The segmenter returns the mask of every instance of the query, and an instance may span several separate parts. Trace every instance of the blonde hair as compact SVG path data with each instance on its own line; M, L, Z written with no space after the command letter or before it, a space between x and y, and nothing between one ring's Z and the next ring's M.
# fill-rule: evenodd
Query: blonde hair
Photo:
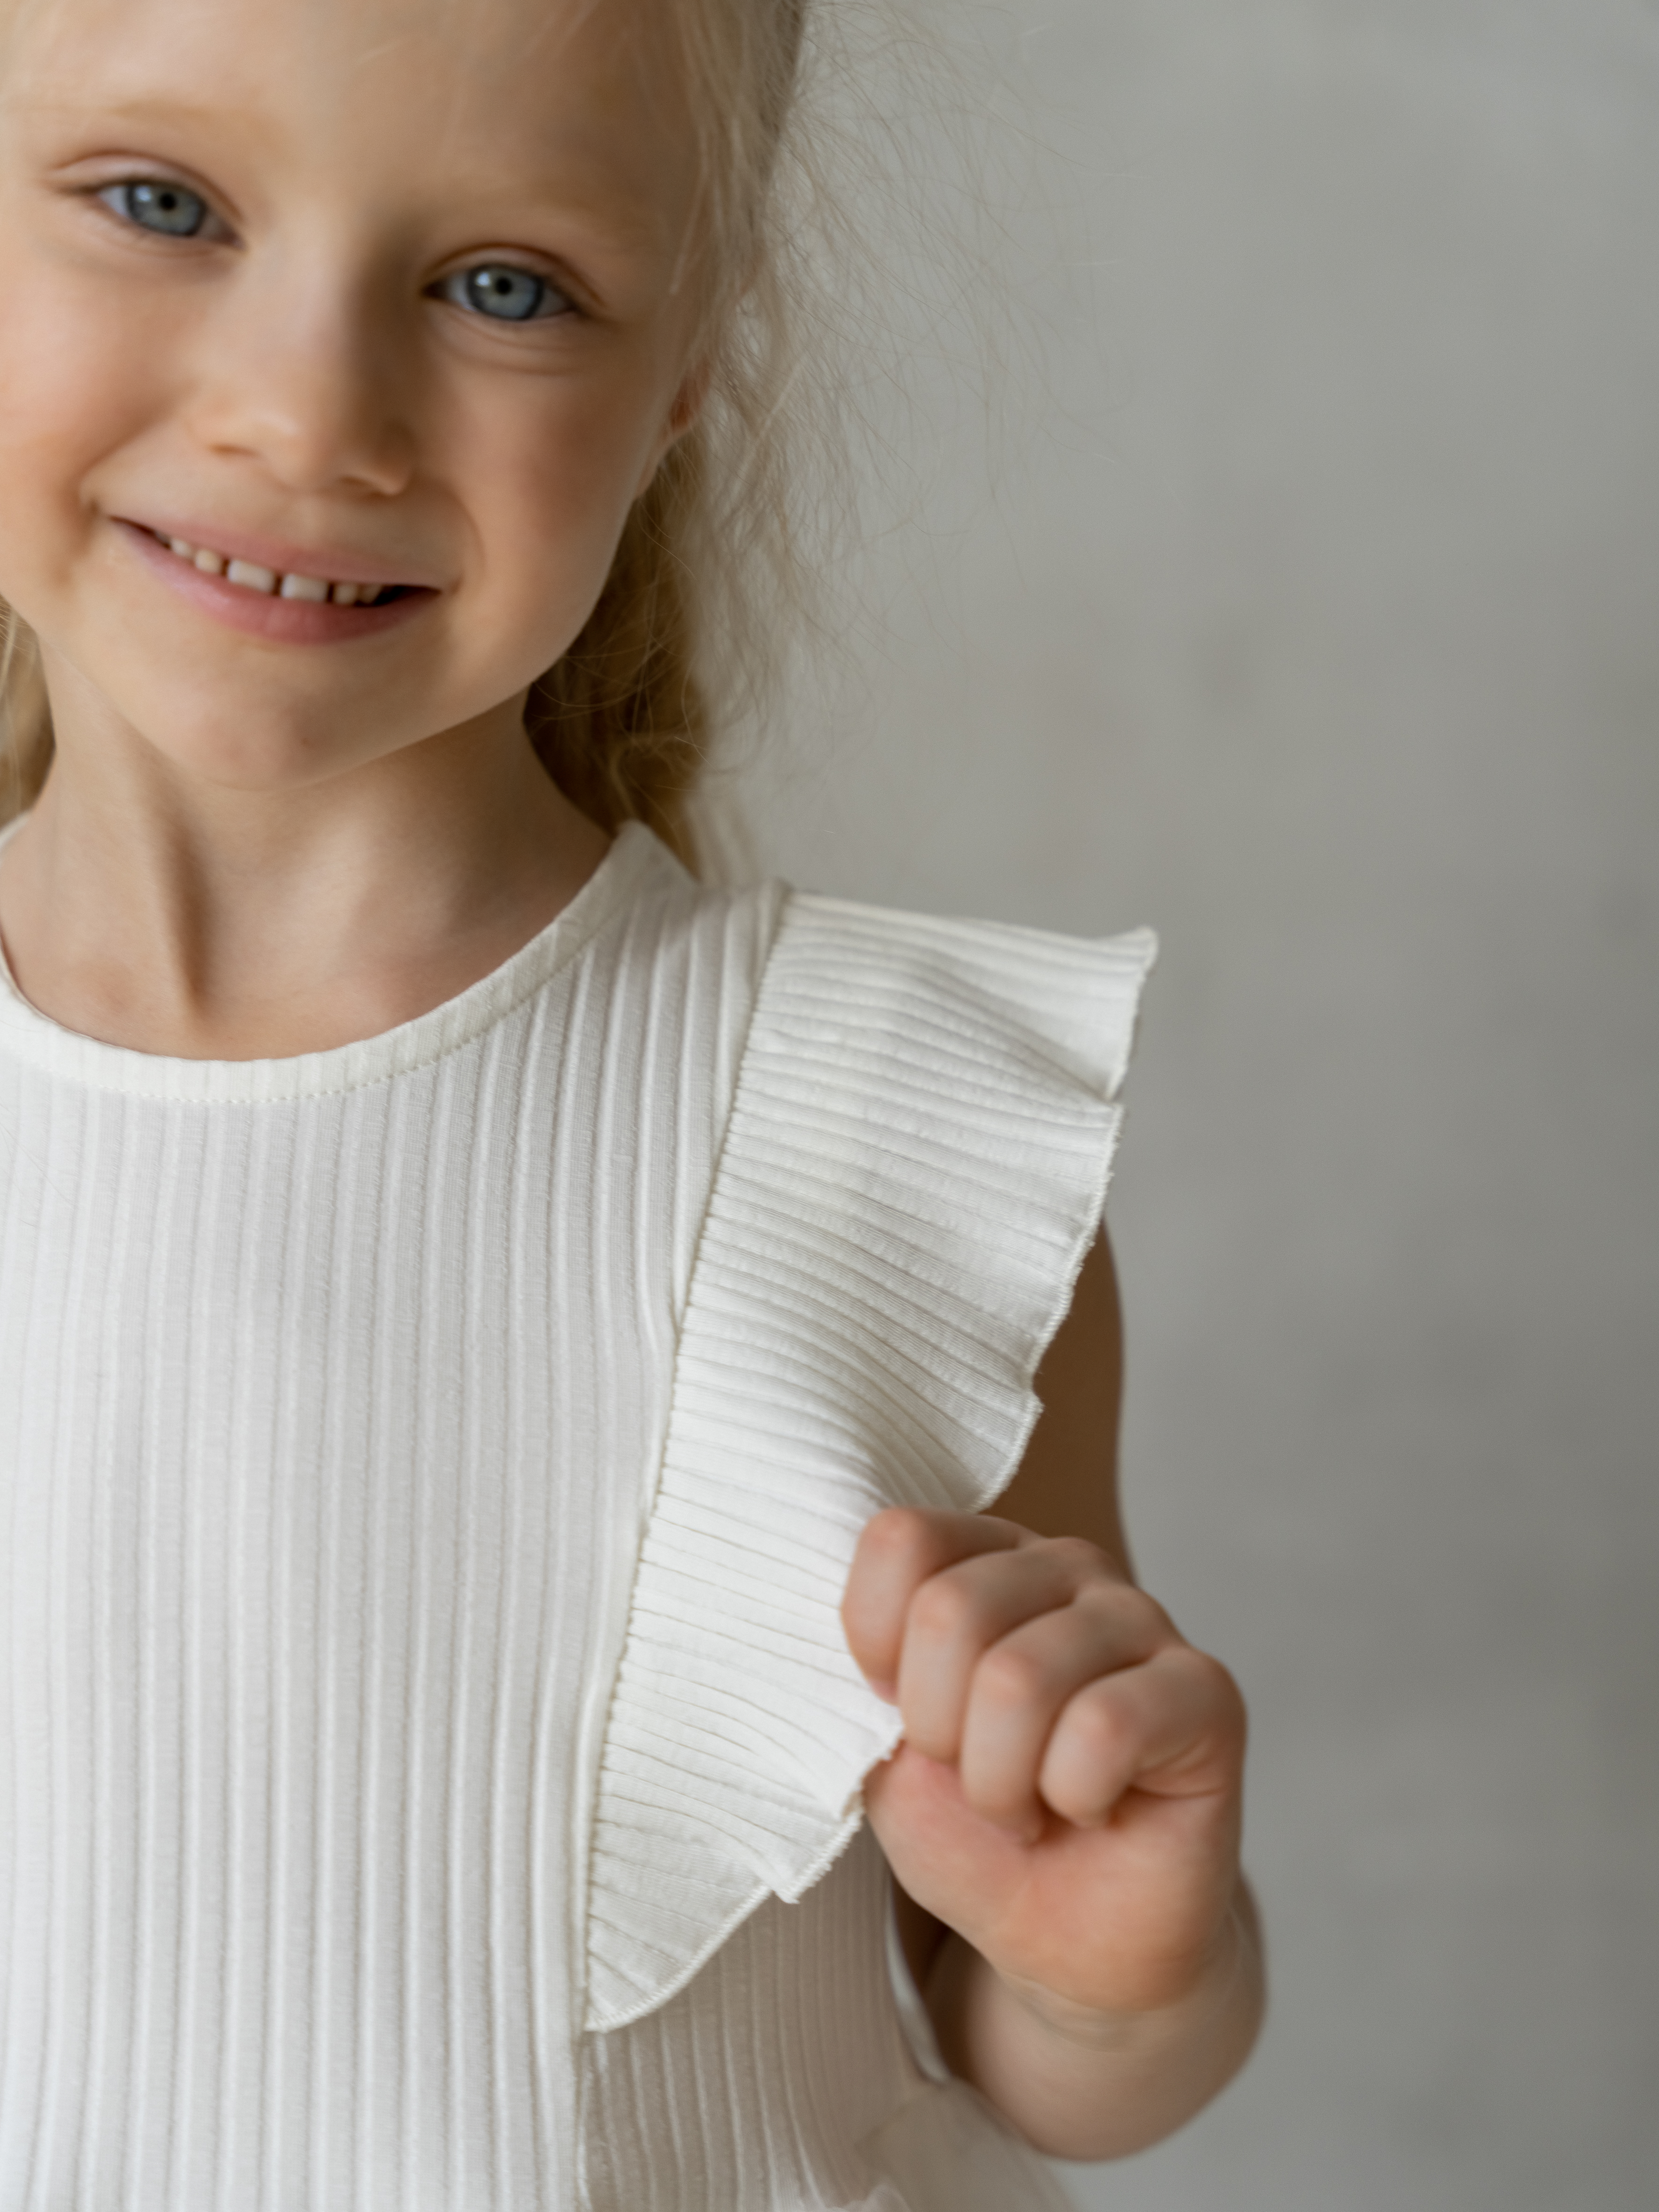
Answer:
M651 485L632 509L601 596L581 634L532 690L526 721L537 753L564 793L605 829L640 819L695 865L692 803L719 734L769 704L781 672L781 642L803 607L808 563L802 558L792 452L805 408L800 349L810 281L801 199L813 191L806 149L793 138L809 0L673 0L673 17L699 145L701 199L689 229L696 244L686 272L703 297L699 341L709 381L696 422L669 452Z
M702 300L700 348L709 379L702 410L630 513L603 591L580 635L530 692L526 726L537 754L564 793L605 830L641 820L689 860L695 859L690 805L717 732L763 708L775 685L788 615L799 611L804 579L787 453L802 394L796 306L805 259L799 236L801 185L811 186L790 138L809 0L672 0L699 141L701 185L684 281L699 285ZM50 710L33 634L0 602L0 735L8 773L0 781L0 822L31 805L47 776L53 750Z

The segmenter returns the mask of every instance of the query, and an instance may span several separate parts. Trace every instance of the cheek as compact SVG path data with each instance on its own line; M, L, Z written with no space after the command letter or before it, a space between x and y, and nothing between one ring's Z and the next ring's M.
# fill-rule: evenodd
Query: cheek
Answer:
M0 261L0 295L9 304L0 320L0 509L9 520L0 536L0 574L21 563L39 569L78 543L92 520L82 496L87 477L100 459L130 441L147 417L151 385L167 344L167 333L147 327L148 318L112 315L106 302L95 305L82 289L26 265L14 270Z
M624 370L618 374L585 375L493 395L492 404L471 409L458 426L468 453L464 472L451 478L477 487L471 514L481 594L509 622L528 624L537 634L544 667L572 640L599 595L630 507L652 462L670 402L659 375Z

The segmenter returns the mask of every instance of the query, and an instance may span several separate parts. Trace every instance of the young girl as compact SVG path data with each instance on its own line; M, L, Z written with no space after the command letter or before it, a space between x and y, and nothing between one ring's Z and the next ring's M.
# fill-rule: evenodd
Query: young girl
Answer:
M8 682L16 818L0 852L0 2205L8 2212L971 2211L1048 2202L1041 2150L1085 2160L1130 2150L1180 2124L1243 2062L1260 2005L1256 1946L1237 1860L1243 1716L1231 1681L1133 1587L1112 1497L1118 1319L1099 1218L1146 938L1097 945L699 884L681 862L715 594L763 490L777 291L776 164L803 33L799 0L5 0L0 19L0 588L16 617Z

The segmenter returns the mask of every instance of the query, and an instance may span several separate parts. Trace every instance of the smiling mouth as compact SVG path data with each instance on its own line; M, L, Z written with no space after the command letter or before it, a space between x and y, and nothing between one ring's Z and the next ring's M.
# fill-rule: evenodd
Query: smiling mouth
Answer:
M189 567L255 595L307 603L365 607L382 605L405 596L418 587L398 585L380 586L347 580L324 579L295 573L280 574L257 563L228 556L211 548L196 546L185 540L150 531L145 533Z

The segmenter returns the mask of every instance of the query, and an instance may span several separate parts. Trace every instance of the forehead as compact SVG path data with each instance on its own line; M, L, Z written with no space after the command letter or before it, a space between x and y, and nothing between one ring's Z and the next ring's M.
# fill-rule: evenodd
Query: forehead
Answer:
M116 119L191 119L313 159L330 143L349 137L356 155L495 173L525 165L589 167L621 190L659 195L665 168L683 168L691 137L678 68L672 0L0 0L0 104L92 112Z

